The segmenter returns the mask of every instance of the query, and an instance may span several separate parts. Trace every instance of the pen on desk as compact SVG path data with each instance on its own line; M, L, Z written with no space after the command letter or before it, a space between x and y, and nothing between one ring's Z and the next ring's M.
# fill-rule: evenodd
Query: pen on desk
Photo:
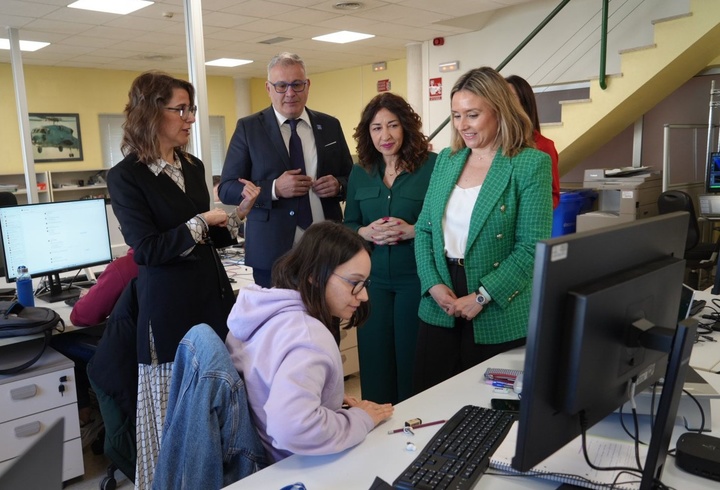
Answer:
M493 382L513 383L516 379L516 377L494 377L492 378L487 378L485 379L486 383L490 384Z
M411 427L413 430L421 428L435 425L442 424L446 422L446 420L437 420L439 421L435 421L421 424ZM405 428L399 428L401 429L390 430L389 429L388 434L393 434L403 432L405 431Z
M512 388L514 383L510 382L498 381L493 381L487 380L485 383L494 387L508 388Z

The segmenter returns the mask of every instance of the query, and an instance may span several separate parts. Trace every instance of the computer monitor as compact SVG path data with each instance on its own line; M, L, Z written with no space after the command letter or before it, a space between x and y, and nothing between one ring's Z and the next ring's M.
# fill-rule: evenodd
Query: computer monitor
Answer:
M606 417L629 399L629 388L633 380L637 380L636 393L665 377L661 399L643 476L643 485L649 485L661 473L692 343L684 321L679 324L677 318L684 272L684 253L689 213L678 212L605 228L550 239L537 244L520 416L516 452L512 465L517 471L527 471L580 435L582 426L588 428Z
M59 273L107 263L112 260L112 254L104 199L89 199L83 200L22 205L0 208L0 233L5 254L4 260L7 282L14 282L17 278L18 265L26 265L32 277L48 276L50 292L38 296L50 302L62 300L80 294L78 289L71 290L63 289Z
M713 152L708 156L706 182L706 191L709 193L716 193L720 192L720 152Z

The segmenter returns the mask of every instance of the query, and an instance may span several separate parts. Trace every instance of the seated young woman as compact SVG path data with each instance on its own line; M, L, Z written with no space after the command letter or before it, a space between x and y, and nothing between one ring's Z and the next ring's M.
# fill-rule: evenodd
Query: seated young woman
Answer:
M229 334L225 340L234 365L244 378L251 410L258 432L271 460L278 461L292 454L321 455L337 453L360 443L373 428L391 416L394 409L391 404L380 404L345 396L342 363L339 347L339 320L348 320L347 328L358 326L366 319L368 311L366 287L372 266L366 242L358 234L339 224L326 221L309 226L298 244L275 263L272 273L273 288L265 289L254 285L241 289L228 320Z

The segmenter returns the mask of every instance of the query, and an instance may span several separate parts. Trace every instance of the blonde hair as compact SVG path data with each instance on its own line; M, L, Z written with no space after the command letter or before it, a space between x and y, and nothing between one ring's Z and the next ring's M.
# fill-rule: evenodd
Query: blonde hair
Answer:
M498 132L494 141L494 146L501 146L504 156L515 156L525 147L535 147L533 136L533 127L529 118L509 89L506 81L497 71L489 67L482 67L471 70L460 77L453 87L451 93L451 99L459 91L466 91L484 98L494 112L498 125ZM454 154L466 146L460 134L453 124L451 128L451 150Z

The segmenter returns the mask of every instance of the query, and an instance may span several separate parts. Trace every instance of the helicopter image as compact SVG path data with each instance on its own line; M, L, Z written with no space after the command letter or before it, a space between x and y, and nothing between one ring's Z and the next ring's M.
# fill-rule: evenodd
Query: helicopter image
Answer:
M42 153L43 148L55 148L62 153L64 149L68 149L68 157L72 159L75 155L73 150L80 150L80 139L74 135L75 131L70 127L59 123L64 122L62 117L36 115L29 118L32 121L47 122L51 124L42 124L36 127L31 130L31 139L32 143L36 148L38 153Z

